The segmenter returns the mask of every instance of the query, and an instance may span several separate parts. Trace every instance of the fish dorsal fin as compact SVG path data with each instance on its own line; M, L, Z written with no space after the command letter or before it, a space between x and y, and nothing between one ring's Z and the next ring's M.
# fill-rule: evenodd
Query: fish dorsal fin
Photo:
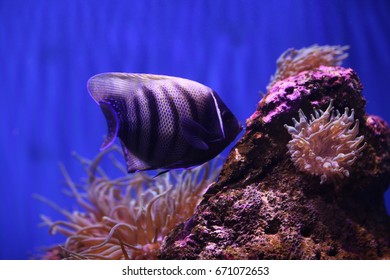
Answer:
M195 83L195 82L175 77L160 75L146 74L128 73L112 72L108 72L95 75L88 80L87 87L90 94L93 99L96 103L103 101L108 97L113 97L113 96L125 98L130 94L143 87L152 84L163 84L175 82L176 83L183 83L183 81L190 83Z
M129 173L133 173L138 171L149 170L153 168L148 164L142 160L140 159L129 150L123 142L122 140L121 143L123 151L127 166L127 170Z
M181 123L181 128L185 139L193 148L201 150L205 150L209 149L209 147L207 143L209 140L210 133L200 124L194 120L189 118L182 118Z
M111 146L115 140L117 136L119 129L119 124L120 126L119 120L117 114L114 109L110 104L103 102L99 102L100 107L106 119L108 130L108 132L106 137L103 143L100 148L100 150L104 150Z

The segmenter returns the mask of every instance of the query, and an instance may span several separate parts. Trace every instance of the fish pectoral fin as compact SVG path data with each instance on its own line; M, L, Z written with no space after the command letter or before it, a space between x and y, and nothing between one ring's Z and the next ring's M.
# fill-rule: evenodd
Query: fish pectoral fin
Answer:
M103 102L99 102L100 107L106 119L108 130L108 132L106 137L103 143L100 148L100 150L104 150L111 146L115 140L117 136L119 129L119 124L120 126L119 120L117 114L114 109L110 104Z
M191 119L187 118L183 118L181 121L181 128L185 139L190 145L196 149L202 150L206 150L209 149L209 145L207 143L210 134L202 125L195 121Z

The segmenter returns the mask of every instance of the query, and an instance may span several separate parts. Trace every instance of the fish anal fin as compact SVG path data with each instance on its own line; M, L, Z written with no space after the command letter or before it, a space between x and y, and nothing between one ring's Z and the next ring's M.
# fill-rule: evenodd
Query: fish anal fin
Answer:
M103 102L99 102L100 107L106 119L108 130L107 136L106 137L103 143L100 148L100 150L104 150L111 146L115 140L118 134L120 124L119 121L117 114L112 106L108 103Z

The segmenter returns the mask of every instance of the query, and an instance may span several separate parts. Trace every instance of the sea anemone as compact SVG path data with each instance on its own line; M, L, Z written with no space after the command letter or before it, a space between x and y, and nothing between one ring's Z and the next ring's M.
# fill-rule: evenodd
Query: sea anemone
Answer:
M276 72L272 78L267 88L268 92L276 82L282 80L306 70L311 70L319 67L320 66L336 66L341 65L342 61L349 56L345 52L350 46L331 46L327 45L323 46L313 45L312 46L298 50L291 48L285 51L277 60L277 68Z
M99 154L95 160L91 161L78 157L85 166L89 177L86 183L76 184L70 177L63 166L61 168L66 180L67 184L78 203L85 211L81 212L77 211L69 212L43 197L37 197L61 212L67 219L62 221L53 221L42 214L43 222L48 225L52 234L59 232L67 237L66 242L61 248L67 258L76 259L155 259L161 243L170 230L179 223L184 221L192 215L207 186L215 180L220 170L220 163L218 159L195 168L184 170L174 170L156 177L152 177L144 172L133 174L128 174L123 166L113 156L111 161L125 174L115 179L110 179L99 165L104 155L110 153L111 157L114 151L120 152L119 147L113 147Z
M287 145L291 158L295 165L299 170L313 175L320 176L321 184L330 180L334 182L345 177L349 176L350 168L366 145L366 143L362 144L364 136L357 137L359 130L359 120L354 118L354 109L349 116L349 109L345 107L345 112L341 115L339 111L333 112L332 100L325 112L321 110L314 110L314 116L312 115L309 121L301 109L299 112L299 122L293 117L294 126L285 126L292 138Z

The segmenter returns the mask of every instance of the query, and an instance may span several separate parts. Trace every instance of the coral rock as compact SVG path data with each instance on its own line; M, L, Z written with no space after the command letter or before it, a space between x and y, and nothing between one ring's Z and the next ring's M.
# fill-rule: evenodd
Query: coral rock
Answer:
M185 222L178 225L165 239L159 254L160 259L390 259L390 218L385 211L384 194L390 183L390 128L380 117L367 115L365 109L365 101L361 94L362 88L359 78L353 70L340 67L328 67L322 66L317 69L306 71L277 82L271 87L268 93L259 103L257 110L247 121L247 131L233 148L226 161L217 182L210 186L194 215ZM297 169L291 159L286 145L292 138L283 125L292 125L292 118L298 118L298 110L309 113L327 108L332 99L335 110L342 112L347 107L355 111L355 119L359 120L359 135L363 135L366 146L349 169L349 175L336 182L330 181L320 184L320 178Z

